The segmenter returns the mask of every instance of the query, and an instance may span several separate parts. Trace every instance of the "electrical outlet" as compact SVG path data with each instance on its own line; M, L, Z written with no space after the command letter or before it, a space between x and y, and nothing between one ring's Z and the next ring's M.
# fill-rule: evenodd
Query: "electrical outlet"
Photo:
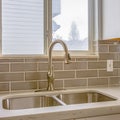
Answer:
M107 60L107 70L108 72L112 72L113 70L113 60Z

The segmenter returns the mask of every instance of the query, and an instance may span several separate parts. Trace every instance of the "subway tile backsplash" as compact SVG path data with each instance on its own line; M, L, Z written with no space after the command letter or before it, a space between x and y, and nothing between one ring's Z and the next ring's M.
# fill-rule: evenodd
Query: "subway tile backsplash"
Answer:
M100 40L99 43L99 58L76 58L72 58L72 60L70 64L65 64L63 58L53 58L55 81L55 88L73 88L84 87L99 86L103 86L120 85L120 44L118 41ZM46 89L47 87L47 78L48 62L47 64L48 59L47 58L43 58L35 57L37 58L31 57L26 57L12 58L2 57L4 58L0 58L0 92L10 92L19 91L24 90L22 91L31 90ZM111 60L112 59L113 61L113 65L114 67L113 72L107 72L107 60Z

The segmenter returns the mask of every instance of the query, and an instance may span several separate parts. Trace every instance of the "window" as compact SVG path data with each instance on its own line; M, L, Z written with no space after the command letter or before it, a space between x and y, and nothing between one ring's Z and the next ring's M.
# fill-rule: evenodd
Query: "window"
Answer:
M64 41L67 45L69 50L72 52L78 52L93 53L93 44L92 40L94 40L94 23L95 25L94 16L94 0L41 0L2 0L2 38L2 54L5 55L38 55L42 54L43 55L47 53L48 47L51 40L60 39ZM55 50L61 50L61 45L60 47L59 45L55 47Z

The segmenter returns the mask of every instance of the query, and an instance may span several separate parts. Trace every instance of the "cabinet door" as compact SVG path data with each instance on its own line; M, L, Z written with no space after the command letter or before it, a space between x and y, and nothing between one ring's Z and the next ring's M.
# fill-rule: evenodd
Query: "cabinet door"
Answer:
M103 116L93 117L80 119L75 119L78 120L120 120L120 114L115 114L117 115L111 115Z

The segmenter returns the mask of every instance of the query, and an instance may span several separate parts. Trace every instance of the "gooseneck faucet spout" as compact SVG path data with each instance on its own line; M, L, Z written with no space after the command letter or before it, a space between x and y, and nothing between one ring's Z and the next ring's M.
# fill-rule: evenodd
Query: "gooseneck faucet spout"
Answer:
M54 89L54 74L52 62L52 52L54 45L58 43L61 44L64 49L65 53L65 63L67 63L68 65L70 58L71 60L69 53L68 54L68 49L65 43L61 40L57 40L53 41L50 45L49 50L48 65L48 71L47 75L48 85L47 90L49 91L53 91Z

